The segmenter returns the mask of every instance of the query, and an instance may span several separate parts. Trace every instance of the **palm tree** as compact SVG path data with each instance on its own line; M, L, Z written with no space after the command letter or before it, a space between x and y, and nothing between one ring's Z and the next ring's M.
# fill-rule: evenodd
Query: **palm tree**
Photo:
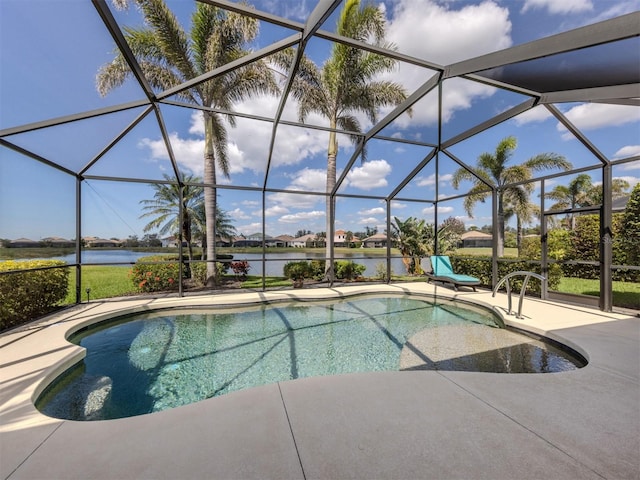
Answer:
M198 1L191 19L191 29L188 35L163 0L135 0L145 20L145 26L140 28L125 28L124 35L150 85L155 89L167 90L247 55L245 46L256 38L258 31L258 21ZM178 94L184 101L207 108L230 110L234 103L257 94L279 92L271 71L263 61L257 61L201 83ZM209 110L203 110L205 130L204 172L205 192L206 232L208 238L216 238L216 228L215 216L217 208L216 181L216 163L222 174L229 179L229 164L227 154L227 133L223 115ZM102 66L97 74L97 86L99 93L103 96L123 83L132 74L122 54L118 52L112 62ZM214 286L217 282L217 270L213 261L207 265L207 286ZM207 247L207 260L215 260L215 242L208 242ZM234 116L225 116L230 126L235 126Z
M586 174L580 174L570 181L568 185L557 185L551 191L546 193L544 197L557 201L549 208L552 210L557 210L574 209L578 207L584 206L589 203L588 197L588 193L593 186L590 175ZM575 216L570 212L570 229L575 230Z
M154 198L140 201L143 206L144 213L139 218L154 217L144 228L144 232L159 229L160 235L166 235L167 233L178 234L180 241L186 242L188 250L189 272L193 258L192 237L192 227L198 218L198 209L202 207L204 200L203 187L194 186L190 184L201 182L199 178L182 174L185 184L181 185L177 183L153 184L151 188L155 189ZM164 174L165 181L171 182L172 178L168 175ZM180 213L182 209L182 222L180 222Z
M394 239L399 250L402 256L402 260L408 273L411 274L418 273L418 267L421 259L428 254L427 248L425 242L425 219L419 220L413 217L409 217L403 221L394 216L394 221L391 225Z
M337 128L353 132L361 132L362 128L355 114L362 113L374 124L377 120L377 110L381 107L398 105L407 97L406 91L401 85L388 81L375 80L380 74L391 71L396 67L396 60L339 43L334 43L330 57L320 69L307 58L303 58L292 86L292 93L298 102L298 116L302 123L310 113L315 112L328 119L330 128L327 163L326 193L332 192L336 184L336 160L338 152ZM346 0L337 22L336 34L389 49L395 49L393 45L385 41L385 18L383 12L373 4L361 5L360 0ZM331 195L327 195L326 203L327 221L326 234L331 233L333 207ZM281 66L288 67L294 54L292 50L288 50L276 59ZM331 262L327 262L326 280L332 281L333 277ZM326 257L331 256L331 243L327 242ZM361 137L353 134L350 139L355 145Z
M523 225L531 222L535 218L540 218L540 208L536 205L527 201L528 202L522 203L508 204L505 208L505 221L511 216L516 216L516 236L518 255L519 258L522 253Z
M206 229L206 215L204 201L195 208L193 219L194 225L192 234L194 238L200 238L202 246L202 260L206 259L207 240ZM216 221L215 226L216 236L221 239L226 238L232 240L237 235L237 231L234 225L233 226L231 215L227 212L220 209L216 204L216 213L215 217Z
M629 195L629 190L630 186L629 182L621 178L613 178L611 186L611 195L612 199L620 198ZM597 185L594 185L586 192L585 205L599 205L603 203L603 189L601 184Z
M349 231L347 231L345 235L345 240L347 248L348 247L350 247L353 240L354 235L353 232Z
M504 256L505 206L507 200L514 205L521 205L528 202L530 187L525 187L524 184L515 186L510 184L521 182L525 182L533 178L533 172L558 168L564 170L568 170L572 167L571 163L562 156L554 153L545 153L536 155L519 165L508 165L513 153L517 146L517 141L515 137L509 136L500 141L494 153L483 152L478 158L477 165L470 171L464 168L460 168L453 173L452 184L457 190L463 180L469 180L474 183L464 201L464 207L468 215L472 216L473 208L478 201L484 201L492 194L486 184L492 185L497 191L498 227L497 252L499 257Z

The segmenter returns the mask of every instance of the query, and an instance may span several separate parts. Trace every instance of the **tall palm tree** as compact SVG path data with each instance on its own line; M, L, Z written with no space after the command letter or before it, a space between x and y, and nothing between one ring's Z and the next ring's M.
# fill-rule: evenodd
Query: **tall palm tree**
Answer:
M469 171L461 167L453 173L452 184L457 190L463 180L469 180L474 183L464 201L464 207L468 215L472 216L473 208L478 201L485 201L491 194L487 187L487 183L497 189L498 228L497 252L500 257L504 255L505 209L505 205L508 200L514 205L521 205L528 202L530 189L521 185L510 185L519 182L525 182L533 178L533 172L558 168L566 171L572 167L571 163L562 156L554 153L545 153L536 155L519 165L508 165L517 146L517 141L515 137L509 136L500 141L494 153L483 152L478 158L477 165Z
M292 86L292 93L298 102L298 116L302 123L312 111L328 119L330 128L356 132L363 131L355 114L362 113L374 124L377 120L378 108L386 106L395 106L403 101L407 95L405 89L397 83L375 79L383 73L392 71L397 64L396 60L339 43L334 43L330 57L320 69L307 58L302 59L297 75ZM337 22L336 34L389 49L395 49L393 45L385 41L385 18L383 12L372 4L361 5L360 0L346 0ZM338 152L338 143L336 131L330 130L327 156L326 193L332 192L336 184L336 160ZM334 211L331 197L327 195L326 203L327 221L326 234L332 231L330 213ZM279 64L286 67L291 63L293 51L289 50L277 59ZM333 278L331 262L327 262L326 277L330 282ZM331 243L327 242L326 257L331 255ZM358 143L358 135L350 137L353 143Z
M198 209L204 204L204 196L203 187L194 186L189 184L201 182L201 179L190 175L188 176L182 175L186 184L180 185L176 183L155 184L151 185L155 191L153 199L140 200L144 213L139 218L153 217L151 221L145 225L144 230L146 232L158 229L161 235L180 233L180 241L186 242L188 250L189 272L193 258L192 235L192 227L198 218ZM164 174L165 181L171 182L172 178L168 175ZM182 209L182 222L180 222L180 213Z
M124 35L142 70L152 87L161 90L166 90L247 55L246 45L256 38L258 31L258 21L254 19L199 2L191 18L191 30L187 34L163 0L135 0L145 20L145 27L125 29ZM184 101L207 108L231 110L234 103L254 95L266 93L275 94L279 91L272 72L264 62L258 61L201 83L178 94ZM229 163L227 153L227 133L223 115L209 110L203 110L205 132L204 170L206 225L207 238L216 238L215 217L217 207L216 182L216 163L222 174L229 179ZM97 86L99 93L103 96L123 83L132 74L122 54L118 51L113 61L101 67L97 76ZM207 286L213 286L217 281L217 270L213 261L207 265ZM215 242L208 242L207 247L207 260L215 260ZM234 116L225 116L229 126L235 126Z

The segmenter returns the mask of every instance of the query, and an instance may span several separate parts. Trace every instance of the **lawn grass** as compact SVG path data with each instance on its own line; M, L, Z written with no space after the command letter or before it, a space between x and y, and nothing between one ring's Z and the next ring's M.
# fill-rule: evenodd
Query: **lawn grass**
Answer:
M89 295L90 299L99 299L130 295L137 293L132 282L129 277L130 268L117 266L84 266L82 269L82 276L81 291L82 301L86 301L87 297L86 289L91 288ZM73 304L76 300L75 295L76 283L75 272L72 268L69 277L69 286L67 296L64 302L66 304Z
M640 309L640 283L613 281L613 306L636 309ZM599 296L600 292L600 280L596 279L593 280L569 277L562 277L557 291L565 293Z

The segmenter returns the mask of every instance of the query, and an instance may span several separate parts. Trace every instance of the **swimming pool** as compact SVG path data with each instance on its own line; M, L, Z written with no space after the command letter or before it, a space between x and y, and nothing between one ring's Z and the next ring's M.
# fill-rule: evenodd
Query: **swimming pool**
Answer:
M555 372L575 369L583 365L581 360L556 347L503 328L500 319L491 311L458 302L413 296L361 296L334 301L267 304L244 309L190 310L170 310L124 317L80 331L71 340L88 350L85 359L60 377L44 391L36 403L39 410L50 416L78 420L97 420L119 418L165 410L245 388L303 377L369 371L426 369L484 371L514 373Z

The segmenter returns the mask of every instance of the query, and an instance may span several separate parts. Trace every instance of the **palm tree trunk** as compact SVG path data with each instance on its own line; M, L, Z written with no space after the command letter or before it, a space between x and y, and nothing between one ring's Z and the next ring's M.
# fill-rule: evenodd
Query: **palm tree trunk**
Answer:
M205 132L204 182L205 212L206 233L207 243L206 247L207 257L207 261L206 286L211 287L216 286L218 282L216 265L215 261L216 257L215 247L216 243L216 230L215 226L216 222L216 188L208 185L215 185L216 181L215 160L213 138L213 120L210 113L204 111Z
M335 203L334 199L330 194L333 190L336 184L336 169L337 147L337 139L335 131L331 131L330 136L327 161L327 169L326 190L327 194L326 201L326 251L325 255L327 258L325 272L325 278L328 282L332 282L334 277L334 270L330 259L333 247L333 239L334 235L333 226L333 222ZM336 124L335 120L331 120L331 128L335 128Z
M183 222L182 227L184 240L187 242L188 254L188 258L187 273L189 278L192 278L192 272L193 250L192 244L191 225L191 218L187 211L187 207L186 202L183 197ZM179 260L182 262L182 259Z

